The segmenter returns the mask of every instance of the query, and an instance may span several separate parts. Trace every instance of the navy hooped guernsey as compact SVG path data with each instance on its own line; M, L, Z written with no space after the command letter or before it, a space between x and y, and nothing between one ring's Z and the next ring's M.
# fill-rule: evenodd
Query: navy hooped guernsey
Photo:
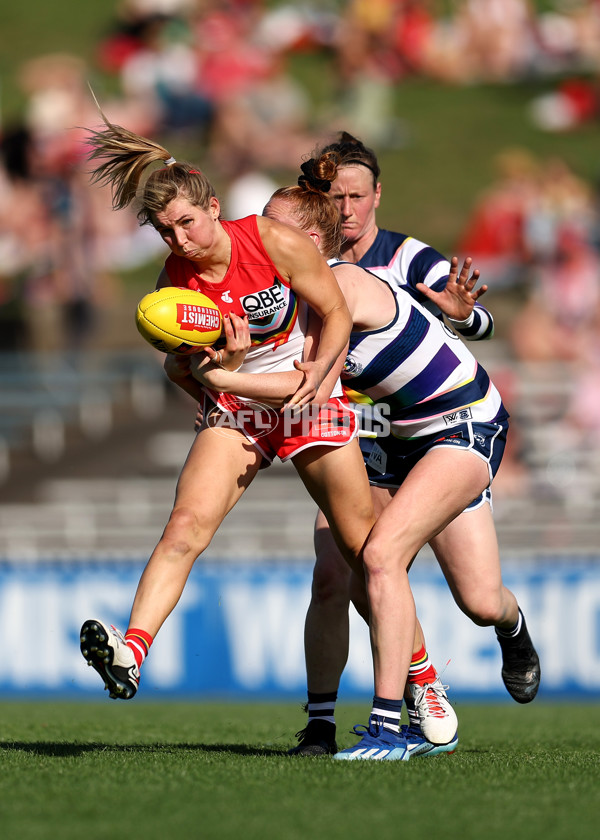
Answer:
M507 417L500 395L487 374L461 340L443 323L398 287L390 287L395 297L397 314L390 324L377 330L352 333L342 379L344 385L369 397L372 401L389 406L386 414L394 436L405 439L429 435L467 421L488 422Z
M357 264L387 281L390 286L402 288L438 318L442 317L440 310L419 292L416 287L418 283L423 283L438 293L445 288L451 264L441 253L419 240L401 233L379 229L374 242ZM476 303L473 312L472 322L467 325L452 324L457 332L466 340L480 340L490 338L493 333L493 320L491 315L481 304Z

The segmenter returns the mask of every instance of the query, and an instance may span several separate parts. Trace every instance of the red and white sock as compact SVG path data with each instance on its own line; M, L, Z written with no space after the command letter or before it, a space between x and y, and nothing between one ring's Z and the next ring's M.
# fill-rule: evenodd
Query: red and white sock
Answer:
M423 644L418 652L413 653L409 669L408 678L409 683L423 685L427 683L432 685L438 677L437 673L430 660L428 654Z
M139 670L147 655L153 641L153 637L145 631L137 628L128 628L124 638L128 647L132 650Z

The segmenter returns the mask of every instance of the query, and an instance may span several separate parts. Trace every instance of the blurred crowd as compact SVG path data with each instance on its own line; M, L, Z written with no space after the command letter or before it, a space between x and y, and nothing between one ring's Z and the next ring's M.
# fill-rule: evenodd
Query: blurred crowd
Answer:
M600 191L579 176L560 158L541 159L522 147L504 150L495 160L496 180L478 197L455 250L472 256L496 299L502 293L511 308L504 319L506 359L496 358L492 372L513 414L513 429L508 454L496 486L507 494L553 496L572 506L575 517L590 517L600 501L600 276Z
M2 127L0 142L0 349L69 350L89 347L107 327L105 313L113 311L122 293L119 276L159 258L165 246L128 211L112 212L108 190L90 186L84 165L86 128L99 125L98 113L88 86L90 82L108 118L137 132L200 149L212 178L225 187L220 193L226 216L233 218L260 211L270 193L324 134L346 127L378 151L401 145L403 127L395 108L394 92L407 77L420 77L446 84L511 83L540 78L557 79L549 94L532 101L528 118L545 131L563 131L600 120L600 0L554 0L543 13L529 0L333 0L300 4L242 0L121 0L110 26L98 35L95 54L87 58L63 54L42 55L23 64L17 78L26 103L21 120ZM527 149L506 149L496 160L497 180L480 196L456 245L457 254L471 254L491 286L514 294L518 302L507 338L512 360L523 363L556 362L572 365L578 381L567 409L569 435L585 442L600 424L600 239L598 185L586 183L561 159L539 160ZM327 58L326 101L317 101L289 66L295 54L319 53Z

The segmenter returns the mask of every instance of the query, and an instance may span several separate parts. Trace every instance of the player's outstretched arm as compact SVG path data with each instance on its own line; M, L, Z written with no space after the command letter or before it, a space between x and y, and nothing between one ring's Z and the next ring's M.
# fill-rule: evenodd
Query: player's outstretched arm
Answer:
M295 370L273 373L264 373L260 374L226 370L209 360L206 353L198 353L190 357L190 362L193 375L198 382L215 391L231 394L240 397L266 403L275 407L281 407L301 385L304 379L303 373Z

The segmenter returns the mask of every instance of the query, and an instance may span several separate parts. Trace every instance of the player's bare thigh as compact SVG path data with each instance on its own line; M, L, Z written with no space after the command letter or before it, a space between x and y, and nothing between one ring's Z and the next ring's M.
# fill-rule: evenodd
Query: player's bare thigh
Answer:
M319 509L315 523L315 542L330 547L332 551L335 543L330 535L329 523L323 511ZM371 485L370 489L375 519L381 512L388 503L396 491ZM317 554L321 553L317 544Z
M358 440L354 439L343 447L312 447L294 456L293 463L309 493L326 516L337 544L344 547L344 555L349 562L355 562L374 522L374 514L369 484Z
M200 522L214 534L226 514L230 511L253 480L261 464L262 456L240 431L236 430L204 427L196 436L179 478L177 486L174 510L192 509Z
M440 447L431 450L415 465L379 516L372 532L369 542L372 552L391 558L401 556L403 564L408 565L419 550L443 529L471 503L489 485L489 471L485 461L467 450L451 447ZM394 551L389 551L389 545L394 545Z
M316 518L314 540L316 560L313 576L313 587L319 594L346 591L349 584L351 571L336 542L324 513L319 509ZM395 491L372 486L370 488L375 517L377 517L381 511L389 502L392 495ZM356 599L362 598L366 602L366 594L364 590L364 577L361 569L361 574L354 583L352 590L356 595Z

